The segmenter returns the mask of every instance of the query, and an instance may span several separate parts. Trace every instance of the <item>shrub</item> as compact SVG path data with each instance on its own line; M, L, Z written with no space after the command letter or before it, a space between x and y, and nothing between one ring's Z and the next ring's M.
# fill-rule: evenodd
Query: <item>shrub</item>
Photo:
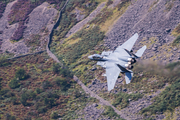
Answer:
M2 55L1 57L0 55L0 66L3 66L7 63L5 63L7 60L7 56Z
M63 68L61 69L60 70L60 74L64 77L66 77L73 78L73 74L71 72L68 68Z
M119 105L121 108L121 109L126 107L129 103L129 99L134 100L139 100L137 99L142 98L143 95L142 95L138 93L134 94L129 94L121 92L119 92L119 93L115 95L115 98L112 105L115 106L115 107Z
M0 91L0 96L5 96L3 95L7 94L10 90L6 88L1 90Z
M37 89L35 90L37 94L39 94L43 91L39 88L35 88Z
M53 119L58 119L60 117L57 112L52 112L51 116L49 116Z
M52 86L51 82L46 80L47 81L43 81L42 83L42 87L43 89L47 89L47 88Z
M8 112L5 116L5 120L16 120L15 116L11 116Z
M45 97L44 99L44 103L47 107L52 108L52 107L57 105L56 104L55 98L51 97L53 98L49 98Z
M59 77L55 79L56 84L59 86L60 86L61 90L65 90L64 91L68 89L70 86L70 84L68 83L66 79L62 78L59 78Z
M15 78L9 82L9 86L12 90L13 89L20 87L19 81Z
M106 6L108 6L114 2L112 0L108 0L108 3L107 1Z
M30 89L26 91L26 94L28 94L28 99L34 99L36 96L35 92L32 90Z
M15 74L15 78L19 79L20 80L24 80L28 78L28 73L27 75L25 70L21 68L22 69L17 70L17 72Z
M59 63L53 63L53 65L52 69L54 74L58 74L60 70L60 66L61 67Z
M75 90L74 92L74 96L77 98L78 98L82 95L79 90Z
M32 118L28 116L27 116L23 119L26 120L32 120Z
M47 110L46 106L41 106L43 107L38 108L38 113L45 113Z
M28 95L27 93L23 93L21 96L20 101L25 107L27 105Z
M16 105L17 103L17 98L15 97L11 97L11 101L13 105Z
M111 118L116 118L116 117L120 118L120 116L115 112L113 108L109 106L105 106L105 110L103 114L101 114L107 116ZM124 119L119 119L122 120Z

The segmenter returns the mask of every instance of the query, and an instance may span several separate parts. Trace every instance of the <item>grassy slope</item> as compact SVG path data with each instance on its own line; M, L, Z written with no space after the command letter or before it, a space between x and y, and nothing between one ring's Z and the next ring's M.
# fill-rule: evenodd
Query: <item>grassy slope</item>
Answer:
M63 77L65 72L61 72L61 70L55 74L53 72L53 67L54 61L48 57L46 53L36 55L32 55L20 58L13 60L6 61L6 65L0 67L1 88L0 93L1 94L0 101L0 118L3 119L10 117L15 116L15 118L23 119L28 118L36 118L48 119L52 118L53 112L56 112L64 119L70 118L69 119L77 118L78 114L74 116L74 111L78 111L84 108L87 103L95 102L93 101L95 100L90 98L86 98L85 99L86 95L78 84L74 83L74 81L69 76ZM23 80L18 81L20 86L16 86L18 87L14 89L9 88L10 81L14 79L16 73L20 68L25 70L30 77ZM61 84L63 79L67 81L69 86L65 89L64 87L58 84L57 79L58 77ZM73 116L71 115L73 111Z

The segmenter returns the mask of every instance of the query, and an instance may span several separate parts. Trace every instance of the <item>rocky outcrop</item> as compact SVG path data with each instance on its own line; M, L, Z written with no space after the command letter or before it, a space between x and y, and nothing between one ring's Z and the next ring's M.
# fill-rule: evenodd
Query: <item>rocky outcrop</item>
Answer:
M80 117L76 120L86 119L87 120L98 120L96 119L104 120L108 120L108 118L105 118L105 117L101 115L104 111L103 107L102 106L98 109L97 107L101 106L100 105L96 103L92 103L94 104L87 104L85 108L81 111L79 111L77 112L79 116Z
M1 48L0 48L2 52L8 51L13 53L17 53L21 54L26 53L28 52L28 48L26 46L23 41L20 41L16 43L12 43L10 40L11 37L17 28L18 26L18 24L16 23L12 25L9 25L8 22L8 14L10 13L12 5L17 1L15 1L10 3L9 3L6 8L4 13L3 14L3 15L0 20L0 31L2 31L2 34L0 34L0 37L2 40Z
M10 25L8 23L8 15L10 12L12 5L17 1L15 1L8 4L2 18L0 20L0 31L2 31L2 34L0 34L0 38L2 38L1 49L3 52L8 51L15 54L16 57L19 54L25 54L31 52L35 52L45 50L45 46L47 41L47 38L54 25L55 24L54 19L58 12L57 10L53 8L46 2L35 8L29 15L29 19L25 26L27 26L25 30L24 29L23 39L19 40L21 41L15 42L13 43L10 39L13 34L17 28L18 27L18 23L17 23ZM25 43L26 40L31 41L31 35L37 35L37 34L42 36L39 40L41 44L39 45L41 46L33 46L35 47L33 51L30 51L31 47L27 47L27 46ZM45 31L41 30L44 29Z
M36 34L40 33L40 31L43 27L47 27L49 32L52 30L53 26L55 23L56 22L52 19L54 19L58 12L55 8L53 8L46 2L44 2L44 3L34 9L29 15L29 19L27 24L24 25L27 26L27 27L24 32L23 36L24 38L28 38L31 34Z

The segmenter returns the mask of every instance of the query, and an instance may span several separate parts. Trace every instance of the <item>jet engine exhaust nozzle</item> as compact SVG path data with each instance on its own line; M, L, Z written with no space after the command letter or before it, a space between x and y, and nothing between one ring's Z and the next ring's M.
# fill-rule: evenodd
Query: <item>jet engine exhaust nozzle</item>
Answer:
M125 64L125 67L130 70L134 68L133 67L131 64Z
M128 58L128 62L129 60L128 64L130 62L132 64L136 63L136 59L134 58Z

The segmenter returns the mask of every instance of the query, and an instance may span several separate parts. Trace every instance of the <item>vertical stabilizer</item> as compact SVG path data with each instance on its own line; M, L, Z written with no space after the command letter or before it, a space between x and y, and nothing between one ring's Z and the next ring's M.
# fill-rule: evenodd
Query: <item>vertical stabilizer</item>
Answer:
M138 50L136 54L135 55L135 56L140 57L141 57L146 49L146 45L144 46Z
M126 84L129 84L130 83L132 76L133 78L133 73L131 72L125 72L125 76Z

